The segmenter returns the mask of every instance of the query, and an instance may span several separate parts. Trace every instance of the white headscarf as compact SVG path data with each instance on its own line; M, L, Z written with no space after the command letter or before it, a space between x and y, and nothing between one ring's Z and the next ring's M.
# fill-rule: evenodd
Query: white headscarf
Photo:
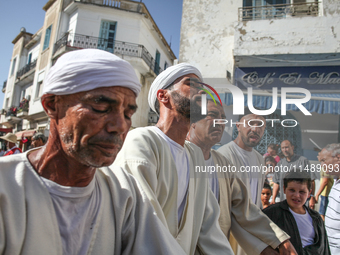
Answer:
M191 74L195 74L202 82L203 80L202 76L199 70L195 67L187 63L181 63L176 65L169 67L158 75L152 84L149 91L148 98L148 102L151 109L155 112L156 112L155 108L155 104L157 99L157 91L160 89L164 89L166 88L177 79L185 75Z
M87 91L102 87L106 87L119 86L129 88L138 96L141 89L141 85L132 66L126 61L111 53L102 50L94 49L85 49L81 50L78 50L67 53L60 57L55 64L49 71L44 83L43 94L66 95Z

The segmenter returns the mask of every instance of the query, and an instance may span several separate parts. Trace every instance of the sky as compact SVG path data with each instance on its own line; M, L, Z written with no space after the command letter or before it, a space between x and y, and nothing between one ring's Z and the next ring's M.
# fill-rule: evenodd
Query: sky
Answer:
M2 91L3 82L7 80L13 48L12 40L20 33L20 28L25 27L27 33L28 32L34 34L43 26L45 12L42 8L49 0L22 0L10 1L0 0L0 12L1 10L0 21L1 27L0 32L2 39L0 42L0 107L2 110L4 94ZM170 43L171 38L171 48L178 59L179 51L180 31L182 10L182 0L142 0L151 14L166 40Z

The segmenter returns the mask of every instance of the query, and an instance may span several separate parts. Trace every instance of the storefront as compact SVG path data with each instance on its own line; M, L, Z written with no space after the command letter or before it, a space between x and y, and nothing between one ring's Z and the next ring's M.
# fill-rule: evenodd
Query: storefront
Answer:
M229 91L220 94L222 101L227 107L225 107L227 116L233 116L235 121L239 117L232 113L237 104L242 104L245 108L245 114L259 110L270 110L270 113L265 116L267 120L267 126L266 131L261 142L256 149L261 153L265 153L268 144L273 143L278 144L283 140L288 139L293 141L295 146L295 152L303 155L312 160L316 158L318 147L323 147L329 143L340 142L339 135L340 93L340 66L313 66L303 67L299 66L297 67L268 67L246 68L236 68L233 82L243 94L243 98L237 97L237 103L235 100L235 92ZM222 140L221 145L236 138L237 134L236 126L229 127L230 133L227 140L225 135ZM253 100L248 100L250 95Z

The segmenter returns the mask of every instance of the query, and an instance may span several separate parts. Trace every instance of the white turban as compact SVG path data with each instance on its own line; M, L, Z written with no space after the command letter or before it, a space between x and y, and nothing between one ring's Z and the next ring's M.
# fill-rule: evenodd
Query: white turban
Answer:
M78 50L67 53L60 57L55 64L49 71L44 83L43 94L65 95L92 90L96 88L118 86L129 88L138 96L141 89L141 85L132 66L126 61L111 53L102 50L94 49L84 49L82 50Z
M158 75L152 84L149 91L148 98L148 102L151 109L155 112L156 112L155 108L155 104L157 99L157 91L160 89L166 89L172 83L177 79L185 75L191 74L195 74L202 82L203 80L202 76L199 70L195 67L187 63L181 63L176 65L169 67Z

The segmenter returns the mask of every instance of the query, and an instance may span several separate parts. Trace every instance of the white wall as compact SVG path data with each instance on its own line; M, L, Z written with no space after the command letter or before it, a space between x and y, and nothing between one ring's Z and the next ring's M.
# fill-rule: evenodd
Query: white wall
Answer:
M117 10L107 7L101 7L90 5L78 4L78 12L77 23L75 33L97 37L99 37L100 31L101 21L104 20L106 21L117 22L117 30L115 40L135 43L138 42L138 36L139 20L137 14L131 13L125 11Z
M199 68L202 73L203 77L210 78L226 78L226 70L232 70L233 64L234 33L238 18L238 7L242 6L242 0L225 0L221 1L209 0L204 1L188 0L183 0L183 7L179 62L188 62Z
M260 20L241 22L236 26L235 35L235 48L234 55L256 55L279 54L308 54L336 52L340 52L340 27L335 24L340 24L340 15L335 16L334 15L317 17L309 16L297 18L295 17L289 17L285 19Z
M240 22L238 20L238 8L243 6L243 0L226 0L222 1L208 0L204 1L188 0L183 0L183 7L180 52L179 62L189 62L200 69L204 77L225 78L227 70L232 73L234 68L234 60L233 56L241 56L274 54L309 54L340 52L340 26L336 25L340 23L340 1L336 0L323 0L319 8L325 8L320 11L324 16L317 17L307 16L299 18L293 17L282 19L261 20Z
M100 33L101 22L104 20L106 21L117 22L115 40L143 45L155 59L156 51L157 49L161 55L160 66L163 70L165 60L168 64L168 67L172 65L171 57L165 46L152 26L151 22L142 15L137 13L133 13L122 10L118 10L107 7L101 7L90 5L77 4L78 9L70 15L69 19L68 32L97 37L99 37Z
M160 66L163 71L164 69L164 63L167 62L169 67L170 66L172 65L172 61L170 57L170 55L166 47L160 39L158 34L154 29L150 20L143 18L140 23L140 29L139 44L140 44L144 45L149 52L153 57L155 59L156 54L156 50L158 50L159 51L161 56L160 61Z

